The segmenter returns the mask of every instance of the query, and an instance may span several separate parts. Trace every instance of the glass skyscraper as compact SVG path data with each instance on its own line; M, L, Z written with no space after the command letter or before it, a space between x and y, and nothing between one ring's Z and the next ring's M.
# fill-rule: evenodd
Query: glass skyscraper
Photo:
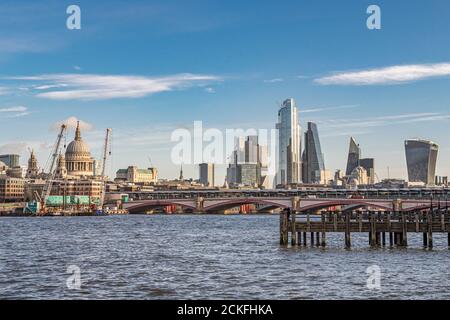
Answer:
M212 163L203 163L199 165L199 182L205 186L214 187L215 185L215 165Z
M422 182L428 185L433 185L435 182L437 158L438 154L439 146L431 141L420 140L416 139L417 140L409 140L405 141L405 148L409 182Z
M358 145L353 137L351 137L350 140L349 150L347 163L346 172L346 176L350 176L355 168L357 168L360 164L360 150L359 145Z
M308 129L305 133L305 148L303 156L303 183L321 183L321 172L325 171L325 166L317 127L316 123L308 122Z
M4 163L9 167L12 168L19 167L20 165L20 156L15 154L8 154L4 155L0 155L0 161Z
M278 112L278 122L276 126L279 135L278 140L278 148L279 155L278 166L277 183L284 185L294 183L300 183L302 179L301 174L301 128L298 119L298 110L296 106L295 100L291 98L284 101Z

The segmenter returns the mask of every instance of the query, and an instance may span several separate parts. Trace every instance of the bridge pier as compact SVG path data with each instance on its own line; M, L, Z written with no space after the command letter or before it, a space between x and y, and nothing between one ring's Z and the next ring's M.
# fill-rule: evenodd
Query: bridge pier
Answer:
M296 196L291 199L291 207L293 212L296 212L300 211L301 201L300 197Z
M196 209L197 213L205 213L204 203L205 201L203 197L197 197L195 202L196 206Z

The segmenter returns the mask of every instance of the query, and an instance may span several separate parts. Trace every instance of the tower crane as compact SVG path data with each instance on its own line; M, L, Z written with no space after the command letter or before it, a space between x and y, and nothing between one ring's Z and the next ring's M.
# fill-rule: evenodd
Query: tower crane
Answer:
M103 211L103 208L106 190L106 162L109 154L110 156L111 154L110 150L108 153L108 149L110 144L110 139L112 131L113 130L109 127L106 131L103 154L102 170L101 175L102 185L102 189L99 207L100 210Z
M59 154L61 143L65 132L68 127L64 124L62 124L56 142L54 146L53 151L51 158L51 162L48 174L48 178L45 184L40 197L41 201L41 209L38 211L42 214L45 214L46 208L46 203L51 193L53 182L55 179L56 173L55 166L57 158Z

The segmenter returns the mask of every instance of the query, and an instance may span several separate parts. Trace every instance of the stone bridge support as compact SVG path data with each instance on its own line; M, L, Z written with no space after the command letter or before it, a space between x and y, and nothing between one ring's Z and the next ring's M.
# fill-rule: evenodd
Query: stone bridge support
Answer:
M204 208L204 203L205 201L203 197L198 197L195 202L196 209L196 213L204 213L206 212Z
M393 211L398 212L404 211L403 210L403 204L401 199L395 199L397 200L393 200L392 205Z
M293 212L301 211L300 210L301 205L301 201L300 197L296 196L291 199L292 203L291 208Z

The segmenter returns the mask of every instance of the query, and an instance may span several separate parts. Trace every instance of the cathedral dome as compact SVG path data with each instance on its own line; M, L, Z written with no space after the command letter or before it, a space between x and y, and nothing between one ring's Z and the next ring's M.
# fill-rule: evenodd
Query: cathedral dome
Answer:
M90 151L88 146L84 141L80 140L73 140L68 146L66 150L66 156L72 155L85 156L90 156Z
M90 151L88 145L82 140L79 126L79 122L76 129L75 138L67 147L66 150L66 157L69 161L71 159L90 158Z
M65 154L65 160L64 157L59 158L61 167L65 166L67 170L67 174L70 176L93 176L94 166L94 161L91 157L90 151L88 145L82 140L81 136L80 127L78 122L75 134L75 139L67 146Z

